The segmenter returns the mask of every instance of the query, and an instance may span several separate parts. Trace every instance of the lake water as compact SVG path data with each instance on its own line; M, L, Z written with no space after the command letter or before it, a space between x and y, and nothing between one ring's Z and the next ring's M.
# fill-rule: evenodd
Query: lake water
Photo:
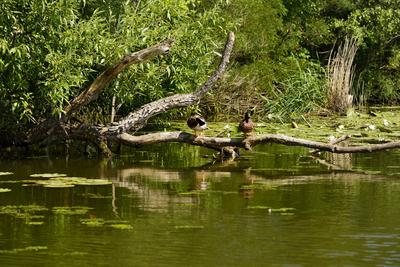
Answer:
M0 193L0 266L378 266L400 266L400 154L398 150L369 154L335 155L320 160L309 157L307 149L273 145L257 146L253 152L244 152L239 160L213 164L210 150L178 144L163 144L125 152L123 156L109 161L80 158L35 158L0 162L0 172L13 172L13 174L0 176L0 188L8 188L13 191ZM106 185L78 185L74 187L56 188L34 184L35 180L45 180L49 178L31 178L30 174L57 173L93 179L106 179L113 183ZM63 213L60 207L73 208Z

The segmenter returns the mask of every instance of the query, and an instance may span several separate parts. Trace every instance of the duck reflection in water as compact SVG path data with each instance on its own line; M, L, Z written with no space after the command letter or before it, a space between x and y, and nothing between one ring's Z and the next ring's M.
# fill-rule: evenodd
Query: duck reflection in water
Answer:
M246 169L244 174L245 178L243 182L240 186L239 191L242 196L246 199L250 199L254 197L255 190L251 186L254 182L254 178L250 175L251 168L247 168L249 169Z
M209 182L207 181L205 172L202 170L200 171L196 171L195 174L195 189L198 190L207 190L209 186Z

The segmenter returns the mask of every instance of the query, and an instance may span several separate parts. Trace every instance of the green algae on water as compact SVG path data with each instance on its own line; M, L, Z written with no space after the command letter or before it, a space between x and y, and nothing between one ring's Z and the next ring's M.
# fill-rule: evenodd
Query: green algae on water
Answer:
M43 225L45 223L42 221L30 221L25 224L33 226Z
M1 206L0 209L0 214L8 215L17 219L24 219L26 224L33 223L35 222L31 220L38 219L42 219L45 217L42 215L36 213L40 213L49 210L45 207L36 205L28 205L22 206L24 205L18 206L10 205L8 206Z
M46 180L24 180L24 182L23 186L42 186L48 188L69 188L74 187L78 185L87 186L92 186L111 185L112 183L111 181L103 179L90 179L82 177L68 177L64 176L62 177L51 177L50 179Z
M128 221L118 220L106 220L102 218L91 218L87 219L82 219L80 220L81 224L86 225L90 227L107 227L115 229L124 230L132 230L133 228L129 223Z
M271 209L271 207L258 205L256 206L248 206L247 209Z
M52 211L54 214L63 215L82 215L86 214L89 210L94 209L90 207L78 206L74 206L72 207L54 207L53 206Z
M105 220L101 218L90 218L88 219L82 219L80 220L81 224L86 225L92 227L100 227L104 226L105 222Z
M0 254L15 254L25 252L37 252L45 250L49 249L48 248L47 246L27 246L29 247L15 249L9 250L0 250Z
M133 228L132 226L128 224L124 224L120 223L121 224L111 224L108 226L115 229L124 230L132 230Z
M271 212L278 212L282 213L283 212L293 211L296 209L294 208L288 208L284 207L286 208L273 208L272 207Z

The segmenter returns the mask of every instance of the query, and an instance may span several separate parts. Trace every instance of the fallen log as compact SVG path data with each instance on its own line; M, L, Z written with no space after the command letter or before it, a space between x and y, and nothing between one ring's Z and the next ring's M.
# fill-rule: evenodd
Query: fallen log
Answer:
M273 143L291 146L300 146L327 152L338 153L360 153L380 151L388 149L400 148L400 141L389 142L382 144L369 144L361 146L348 146L346 147L338 145L338 142L330 143L326 143L293 137L280 134L265 134L247 137L245 138L230 138L206 136L198 136L188 133L179 131L177 132L159 132L136 136L125 133L117 135L113 138L123 144L129 146L139 146L160 143L172 142L185 143L192 145L205 147L219 151L222 147L233 147L242 148L249 150L256 145L263 144ZM350 137L345 136L337 139L341 141Z

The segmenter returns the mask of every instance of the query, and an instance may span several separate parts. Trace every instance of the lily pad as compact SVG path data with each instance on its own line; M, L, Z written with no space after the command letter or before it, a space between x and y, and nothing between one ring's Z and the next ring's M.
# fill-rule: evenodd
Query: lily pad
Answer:
M51 182L49 183L45 183L44 182L43 187L50 188L69 188L74 187L76 186L72 184L68 184L57 182Z
M13 191L11 189L5 188L0 188L0 193L3 193Z
M131 225L127 224L112 224L108 226L115 229L124 230L131 230L134 228Z
M0 172L0 176L9 175L15 174L12 172Z
M104 226L105 222L105 220L101 218L91 218L89 219L82 219L80 220L81 224L86 225L92 227L99 227Z
M280 213L280 215L289 216L291 216L295 214L296 213L284 212L282 213Z
M112 183L111 181L103 179L86 179L76 183L74 184L79 185L111 185Z
M62 176L58 177L51 177L50 179L46 180L26 180L22 181L24 182L23 186L37 186L37 185L49 188L69 188L73 187L77 185L108 185L112 184L112 182L108 180L102 179L90 179L82 177L71 177Z
M47 178L58 177L62 177L67 176L66 174L54 173L43 173L39 174L31 174L30 177L34 177Z
M257 205L259 206L249 206L246 208L251 209L271 209L271 207L265 206L261 206Z
M9 250L0 250L0 254L15 254L23 252L36 252L44 250L46 250L49 248L46 246L27 246L29 247L15 249Z
M47 208L43 206L33 205L22 205L20 206L10 205L8 206L1 206L0 209L0 214L4 214L10 216L11 216L17 219L24 219L26 224L33 225L34 225L39 222L31 221L33 220L37 220L42 219L45 217L43 215L37 214L43 212L44 212L48 210Z
M43 221L30 221L25 224L35 226L42 225L45 223Z
M71 215L82 215L86 214L89 210L94 209L90 207L79 206L75 206L73 207L54 207L53 206L52 211L54 214Z

